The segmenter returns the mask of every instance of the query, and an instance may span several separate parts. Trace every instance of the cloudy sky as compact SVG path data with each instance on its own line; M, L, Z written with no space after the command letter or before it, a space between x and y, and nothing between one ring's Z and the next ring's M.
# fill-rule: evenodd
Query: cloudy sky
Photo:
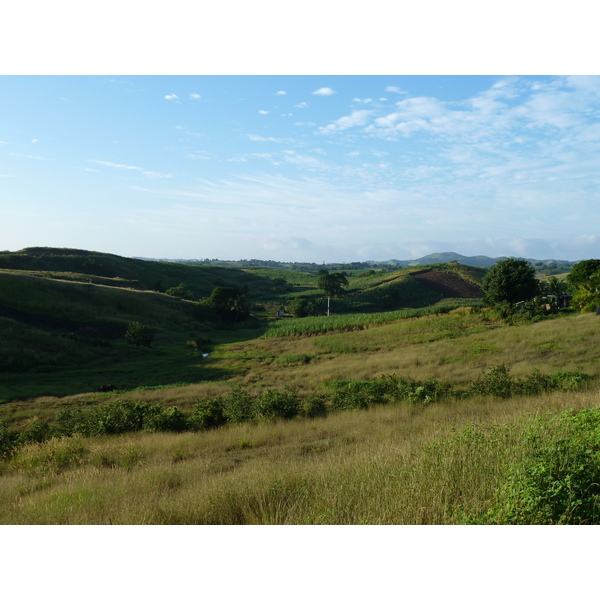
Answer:
M15 250L34 245L82 248L131 256L166 258L254 258L315 262L404 259L439 251L576 260L600 256L600 234L597 217L600 199L600 76L391 76L375 75L107 76L4 76L0 78L0 250Z

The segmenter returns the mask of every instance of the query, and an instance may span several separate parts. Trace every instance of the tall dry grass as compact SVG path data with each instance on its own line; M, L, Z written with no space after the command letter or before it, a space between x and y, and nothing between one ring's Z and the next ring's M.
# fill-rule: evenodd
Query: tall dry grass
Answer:
M344 411L316 420L233 426L202 433L166 434L142 434L94 439L66 438L21 448L12 461L3 463L0 478L0 522L20 524L400 524L452 524L485 512L498 488L504 483L507 467L522 460L527 423L535 416L568 408L598 407L598 388L584 393L564 393L506 400L474 399L442 403L424 408L401 404L387 405L364 411Z

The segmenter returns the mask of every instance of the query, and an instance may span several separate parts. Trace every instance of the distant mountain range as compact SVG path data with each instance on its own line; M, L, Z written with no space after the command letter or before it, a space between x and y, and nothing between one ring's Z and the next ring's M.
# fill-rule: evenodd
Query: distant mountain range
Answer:
M311 271L316 271L321 268L336 269L386 268L397 269L408 267L423 266L440 263L456 262L467 266L487 268L508 257L490 257L481 255L468 257L454 252L439 252L415 259L403 260L393 259L381 261L370 261L343 263L299 263L257 259L230 261L215 259L163 259L135 257L144 260L157 260L163 262L172 262L193 265L218 266L224 266L241 268L254 267L277 269L295 269ZM568 272L578 262L556 259L539 259L527 258L526 260L534 266L537 272L547 275Z
M369 261L373 264L388 264L391 266L404 267L426 265L438 263L455 262L469 266L486 267L487 268L508 257L499 257L493 258L483 255L468 257L452 252L442 252L440 253L434 253L417 259L403 260L392 259L387 261ZM569 268L577 263L564 260L547 259L541 260L528 258L527 261L535 265L542 266L555 266L563 265Z

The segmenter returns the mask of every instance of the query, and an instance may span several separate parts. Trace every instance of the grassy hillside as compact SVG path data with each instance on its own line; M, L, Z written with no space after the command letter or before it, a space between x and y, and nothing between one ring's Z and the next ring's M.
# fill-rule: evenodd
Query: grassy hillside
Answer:
M322 291L317 288L317 276L313 273L252 268L245 270L216 267L191 266L139 260L80 250L44 248L31 248L0 255L0 399L23 398L42 395L62 395L95 390L109 383L121 388L214 380L229 376L229 371L216 362L203 360L202 355L233 339L239 340L257 338L274 321L278 308L303 295L313 298L325 308ZM451 285L441 292L415 276L417 271L409 269L393 272L357 272L349 278L352 283L345 298L332 300L332 313L354 313L359 309L369 312L397 310L407 307L425 307L454 295L466 295L454 284L477 280L467 267L438 265L431 273L455 278ZM244 292L250 303L253 317L233 328L207 319L196 312L193 302L177 299L154 290L183 284L192 292L191 298L208 297L215 286L233 286ZM133 346L125 341L125 332L132 321L146 326L154 341L152 348ZM404 317L391 312L375 318L379 322L390 322ZM330 329L338 327L333 318L326 323ZM297 320L286 318L282 323L288 324Z
M491 309L457 305L477 302L483 270L454 263L392 271L357 271L350 276L347 297L333 300L333 316L274 319L273 310L299 295L320 298L315 274L252 268L245 270L139 262L93 253L41 249L8 258L0 274L0 523L402 524L596 522L600 420L600 330L596 315L564 312L538 322L508 323ZM147 289L147 283L157 274L207 291L214 283L252 285L254 316L235 326L210 319L194 303ZM150 346L128 343L125 333L132 322L140 323L153 338ZM116 391L98 392L99 386L116 384Z

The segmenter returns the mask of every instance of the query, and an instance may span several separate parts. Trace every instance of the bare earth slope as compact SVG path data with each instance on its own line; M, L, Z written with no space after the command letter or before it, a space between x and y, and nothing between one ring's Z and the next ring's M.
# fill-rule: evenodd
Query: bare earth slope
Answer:
M446 297L459 298L479 298L484 296L483 291L478 287L453 274L435 270L412 274L413 278L417 279L422 285L442 294Z

